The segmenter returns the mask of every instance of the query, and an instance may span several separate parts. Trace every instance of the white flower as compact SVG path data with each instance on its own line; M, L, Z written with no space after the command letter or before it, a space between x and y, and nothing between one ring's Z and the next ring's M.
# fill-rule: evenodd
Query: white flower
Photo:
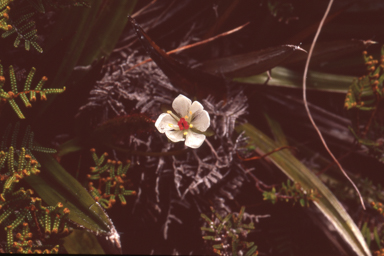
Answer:
M159 131L161 133L165 133L166 135L172 142L185 141L185 145L192 148L197 148L201 146L207 136L198 132L205 132L210 125L210 118L207 112L199 102L195 101L193 102L188 98L181 94L172 102L172 108L176 111L177 115L169 111L160 115L156 121L155 126Z

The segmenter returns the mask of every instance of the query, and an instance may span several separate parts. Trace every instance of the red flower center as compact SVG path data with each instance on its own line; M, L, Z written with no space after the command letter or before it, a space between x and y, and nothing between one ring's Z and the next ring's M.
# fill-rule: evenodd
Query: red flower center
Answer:
M189 127L188 123L184 118L180 118L179 122L178 120L178 125L181 131L182 130L188 130Z

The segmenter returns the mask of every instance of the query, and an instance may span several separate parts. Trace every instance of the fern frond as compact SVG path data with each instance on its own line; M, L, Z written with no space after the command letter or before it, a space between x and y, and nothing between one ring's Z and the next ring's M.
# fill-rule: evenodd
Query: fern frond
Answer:
M4 101L8 101L10 105L14 110L20 119L25 119L25 118L17 104L15 100L19 95L23 102L26 107L32 107L31 102L36 102L36 93L40 93L41 100L47 100L46 94L61 93L65 91L65 87L62 89L57 89L53 88L43 89L42 88L48 79L44 75L37 85L34 90L30 89L32 83L33 77L37 69L32 68L28 75L24 85L23 91L19 92L18 90L16 76L14 70L12 66L9 67L9 72L11 88L11 91L4 91L3 86L5 82L5 78L2 76L3 72L3 69L0 63L0 99ZM30 98L28 100L27 96L28 92L30 94Z
M21 147L24 148L31 147L30 144L26 144L29 142L30 142L31 134L31 130L30 126L27 126L24 136L22 140ZM32 143L33 145L33 142Z
M90 7L90 5L89 3L85 1L71 0L59 0L61 1L55 0L44 0L45 4L50 6L54 8L67 8L72 6L75 7ZM34 0L29 0L32 1Z
M116 201L116 197L120 199L121 205L126 205L126 201L125 196L136 195L136 191L129 190L125 189L125 184L127 181L126 177L126 173L130 165L129 161L123 167L123 163L119 161L115 161L107 160L105 164L104 161L108 155L107 153L102 154L99 159L96 154L95 149L91 149L92 157L94 161L96 166L91 168L91 174L87 175L88 179L97 182L97 186L92 182L88 182L88 189L93 198L103 207L107 209L111 208ZM103 194L102 190L106 191Z
M17 188L19 183L24 177L37 174L41 171L37 169L39 164L30 153L31 150L48 151L53 152L54 150L40 147L33 144L33 133L30 127L27 127L23 138L21 142L21 147L18 147L20 124L18 123L13 127L9 124L2 137L0 152L0 229L6 231L1 234L7 242L2 246L3 252L10 253L58 253L59 245L50 245L45 242L35 245L32 239L33 234L29 228L30 227L44 234L45 239L53 238L50 236L55 236L54 239L61 238L68 235L70 232L68 223L70 211L59 202L53 206L44 206L41 198L35 197L31 197L33 191L29 189Z
M384 162L384 146L382 142L384 131L382 128L382 115L384 96L384 44L381 48L381 55L379 60L374 59L373 56L369 56L365 50L363 53L363 58L365 62L366 70L366 75L354 80L347 93L344 107L349 110L354 109L356 110L350 112L353 126L349 128L359 144L363 145L369 149L367 152L381 161Z
M5 82L5 78L1 75L0 76L0 88L1 90Z
M9 124L6 129L2 136L0 149L1 151L5 151L7 149L6 144L7 146L7 141L10 134L11 134L12 124Z
M17 36L14 42L14 47L18 47L22 39L23 40L25 41L25 49L29 51L31 44L35 49L35 50L41 53L43 52L43 50L40 45L36 42L37 38L37 31L35 28L35 22L29 19L36 14L36 11L32 11L22 15L19 17L14 21L12 20L11 25L12 23L12 28L2 34L2 38L5 38L15 33L17 34Z
M15 10L9 16L10 9L8 4L14 0L0 0L0 29L5 31L2 35L2 39L14 34L17 34L14 44L17 48L24 39L24 48L29 52L31 46L40 53L44 52L42 48L37 42L37 31L35 27L35 21L32 19L34 15L40 13L44 14L47 7L60 8L64 8L74 6L82 6L91 7L86 1L70 0L33 0L19 1L23 4L13 7Z
M31 148L31 150L44 153L50 153L52 154L58 152L55 149L49 148L38 146L33 146L33 148Z
M35 9L39 12L41 13L45 13L45 9L43 3L43 1L41 0L28 0L28 3Z
M16 146L18 135L20 128L20 124L21 123L17 122L14 127L13 130L12 136L11 139L11 147L17 148L16 147L18 146Z
M12 26L8 24L9 17L10 7L6 5L8 1L0 1L0 29L7 31L11 29L12 27ZM2 5L6 4L5 5L5 6Z
M12 99L8 99L8 102L15 112L20 119L25 119L25 117L18 106L14 99L10 98Z
M16 77L13 66L12 65L9 67L9 71L11 86L12 91L14 94L18 94L17 84L16 79Z
M12 147L12 152L17 153L17 155L25 155L36 162L36 167L40 167L40 165L37 161L35 157L32 153L32 151L38 152L49 153L54 153L58 152L54 149L40 146L34 144L34 134L31 130L30 126L26 126L25 132L22 139L20 144L19 139L20 124L18 121L13 127L11 123L7 127L2 137L0 147L0 152L8 152ZM12 156L13 158L13 153L11 154L8 153L8 157ZM8 139L11 135L11 139L9 142ZM15 166L19 166L18 165L15 161ZM2 159L0 153L0 160ZM12 136L11 134L12 131Z
M256 256L258 255L257 246L252 242L248 242L243 240L251 230L255 229L253 222L247 224L243 224L243 216L245 209L244 205L238 214L230 213L224 217L220 216L220 215L212 206L211 209L212 213L217 217L215 219L212 214L212 219L202 213L201 217L207 222L205 226L201 227L201 231L205 233L209 232L211 234L201 237L205 240L209 241L213 241L213 252L219 255L239 255ZM240 233L243 236L239 236Z
M379 102L384 98L384 89L383 85L384 79L384 70L383 59L379 60L381 61L374 60L372 56L368 56L364 50L363 55L367 71L367 75L354 80L347 93L344 106L348 109L356 108L361 110L368 111L374 110L377 106ZM384 56L384 45L381 50L381 56Z
M0 9L2 9L8 6L13 0L0 0Z
M274 204L279 200L288 202L289 201L293 201L294 206L296 202L299 202L302 207L309 206L310 201L315 202L320 198L320 194L315 190L306 191L301 187L300 183L293 183L289 180L285 183L283 182L281 187L278 192L274 186L271 191L263 191L263 200L267 200Z

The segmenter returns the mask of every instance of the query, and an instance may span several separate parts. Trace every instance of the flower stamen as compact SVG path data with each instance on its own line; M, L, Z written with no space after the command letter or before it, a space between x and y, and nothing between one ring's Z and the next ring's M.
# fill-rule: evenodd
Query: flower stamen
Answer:
M173 111L168 110L167 113L171 115L177 122L178 120L179 122L180 118L176 116L176 115L171 112Z
M188 120L189 124L192 120L192 111L189 111L189 115Z

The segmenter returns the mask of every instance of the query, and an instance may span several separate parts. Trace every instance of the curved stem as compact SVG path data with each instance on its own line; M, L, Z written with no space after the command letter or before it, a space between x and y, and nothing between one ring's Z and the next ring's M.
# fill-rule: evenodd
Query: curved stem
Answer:
M334 0L330 0L328 4L327 8L321 21L318 28L310 48L305 66L303 77L303 100L306 111L309 118L312 124L319 136L325 148L331 157L340 169L344 175L349 181L353 186L357 193L361 202L361 204L364 210L366 209L364 203L362 196L357 187L351 179L346 173L345 171L339 162L330 150L322 135L315 122L314 121L309 109L306 94L306 81L310 60L317 40L321 30L328 15Z

